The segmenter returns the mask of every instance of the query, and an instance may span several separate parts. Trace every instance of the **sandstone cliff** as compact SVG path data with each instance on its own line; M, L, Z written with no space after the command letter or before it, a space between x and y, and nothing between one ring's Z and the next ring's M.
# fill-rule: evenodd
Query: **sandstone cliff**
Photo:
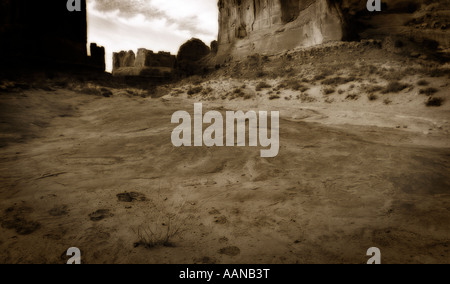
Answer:
M344 20L339 9L332 1L322 0L251 0L231 1L219 0L219 45L218 58L224 60L228 57L239 57L254 53L270 53L302 46L311 46L334 40L341 40L344 35Z
M412 39L420 43L432 41L443 50L450 49L450 37L447 30L450 16L450 0L435 1L421 0L394 0L382 2L382 12L368 12L366 7L367 1L351 0L236 0L232 1L218 0L219 16L218 52L215 61L221 63L234 59L238 59L256 53L272 54L300 47L308 47L331 41L370 39L385 39L389 37L402 37Z

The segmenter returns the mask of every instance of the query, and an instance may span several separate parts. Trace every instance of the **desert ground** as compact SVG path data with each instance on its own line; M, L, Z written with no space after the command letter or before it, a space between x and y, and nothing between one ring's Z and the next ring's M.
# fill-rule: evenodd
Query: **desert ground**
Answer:
M0 263L66 263L66 250L71 247L80 247L83 263L237 263L279 264L288 263L366 263L366 250L371 247L380 247L383 263L450 263L450 139L449 66L435 61L430 55L417 54L394 42L389 51L377 47L376 41L358 43L339 43L270 56L256 55L244 60L223 65L212 73L149 89L122 86L92 79L83 80L68 76L45 76L28 79L3 79L0 93ZM280 152L276 158L260 158L260 147L174 147L171 142L171 116L175 111L184 110L192 114L195 102L203 102L205 110L251 110L280 111Z

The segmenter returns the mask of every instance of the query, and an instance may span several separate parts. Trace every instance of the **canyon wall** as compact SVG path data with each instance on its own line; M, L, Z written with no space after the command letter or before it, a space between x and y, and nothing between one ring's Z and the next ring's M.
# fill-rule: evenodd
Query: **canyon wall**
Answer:
M416 40L422 42L435 41L444 50L450 48L449 42L450 38L447 29L450 12L450 0L431 1L427 0L400 0L382 1L382 12L369 12L366 6L368 1L352 0L218 0L219 19L218 51L214 61L221 63L240 58L256 53L272 54L300 47L308 47L331 41L368 39L370 38L381 39L388 37L402 37Z
M240 57L254 53L273 53L302 46L307 47L330 41L343 39L345 21L339 8L333 1L325 0L235 0L231 1L221 0L217 3L219 7L219 16L218 59L226 60L231 57Z

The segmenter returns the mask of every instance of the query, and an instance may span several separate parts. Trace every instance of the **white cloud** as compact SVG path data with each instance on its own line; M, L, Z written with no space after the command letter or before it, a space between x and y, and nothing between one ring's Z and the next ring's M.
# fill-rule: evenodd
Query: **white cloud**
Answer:
M218 13L216 0L88 0L88 41L96 43L105 47L106 51L107 70L112 71L112 53L124 50L136 50L141 47L156 51L169 51L175 55L181 44L193 37L199 38L207 44L216 39L218 30Z

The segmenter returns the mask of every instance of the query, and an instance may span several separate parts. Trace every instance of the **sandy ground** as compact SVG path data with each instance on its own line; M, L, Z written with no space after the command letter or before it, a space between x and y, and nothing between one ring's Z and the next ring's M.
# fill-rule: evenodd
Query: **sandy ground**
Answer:
M81 248L84 263L366 263L366 250L373 246L381 249L383 263L449 263L450 227L450 178L449 109L447 104L439 108L425 108L423 102L385 106L380 102L370 102L323 104L261 99L225 101L204 100L205 110L248 109L281 110L280 154L274 159L260 159L260 148L176 148L171 144L170 135L174 127L170 122L172 114L179 109L193 113L193 105L199 98L166 96L158 99L125 96L117 92L110 98L82 94L58 87L55 91L31 90L0 93L0 216L2 224L0 239L0 263L66 263L65 251L70 247ZM151 230L156 240L164 240L164 235L175 233L164 246L144 247L142 234Z

